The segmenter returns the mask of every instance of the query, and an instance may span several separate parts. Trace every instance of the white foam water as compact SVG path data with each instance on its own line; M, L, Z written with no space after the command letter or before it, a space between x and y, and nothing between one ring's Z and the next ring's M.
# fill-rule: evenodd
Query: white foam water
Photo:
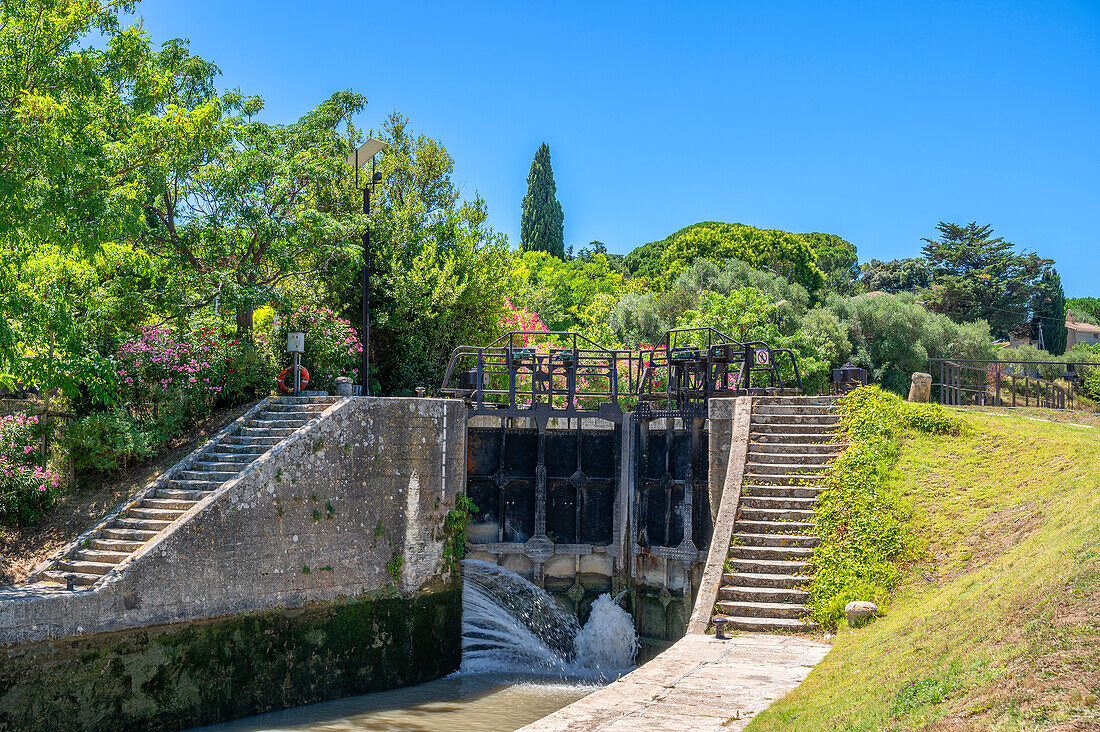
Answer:
M631 616L607 594L600 595L593 604L589 620L582 630L574 616L565 610L545 591L505 568L482 561L469 559L462 562L463 600L462 673L498 673L505 672L573 677L610 677L628 670L633 666L638 644Z

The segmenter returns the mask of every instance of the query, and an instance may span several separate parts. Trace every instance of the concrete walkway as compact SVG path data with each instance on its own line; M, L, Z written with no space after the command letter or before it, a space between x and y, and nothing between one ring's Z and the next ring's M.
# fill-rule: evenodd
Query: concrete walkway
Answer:
M710 635L693 634L686 636L660 655L617 681L546 717L522 728L522 732L586 732L596 730L642 730L646 732L720 730L724 732L743 729L754 716L797 686L830 649L829 644L803 637L765 634L740 634L721 642Z

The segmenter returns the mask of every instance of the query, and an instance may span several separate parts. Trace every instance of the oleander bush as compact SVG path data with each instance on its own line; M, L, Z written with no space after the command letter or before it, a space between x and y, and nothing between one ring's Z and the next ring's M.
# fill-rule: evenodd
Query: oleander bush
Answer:
M49 507L58 493L60 478L42 464L41 441L37 431L40 422L37 416L18 413L0 417L0 525L23 525L35 522L44 510Z

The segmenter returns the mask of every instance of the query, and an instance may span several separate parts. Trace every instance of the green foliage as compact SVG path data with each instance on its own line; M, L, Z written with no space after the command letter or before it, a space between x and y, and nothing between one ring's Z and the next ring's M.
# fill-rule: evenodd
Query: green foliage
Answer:
M139 422L124 411L118 408L94 413L73 421L66 431L63 441L64 447L69 450L76 470L90 470L102 473L116 472L128 464L151 455L159 445L158 435L142 426Z
M867 292L881 291L893 294L925 290L931 286L931 272L925 258L904 258L885 262L874 259L860 267L860 279L863 290Z
M651 292L640 293L626 292L619 300L610 314L610 326L617 340L626 347L636 349L642 346L655 344L667 328L660 314L657 296Z
M1090 323L1100 324L1100 298L1095 298L1088 297L1084 298L1075 298L1067 299L1066 304L1067 310L1086 317Z
M395 551L390 560L386 563L385 567L391 578L394 584L399 583L402 575L404 561L403 556L400 551Z
M521 233L521 247L526 251L542 251L561 259L565 258L563 219L563 212L560 204L556 197L556 185L554 181L549 148L546 143L542 143L536 152L527 180L528 190L522 202Z
M1066 300L1059 275L1055 269L1051 268L1044 272L1032 295L1032 327L1033 337L1038 338L1041 326L1045 350L1056 356L1064 354L1067 345L1068 331L1065 325L1066 313Z
M813 249L817 264L825 276L824 289L843 295L855 294L860 274L857 251L855 245L834 234L812 233L799 234Z
M925 434L958 434L965 428L964 423L936 404L911 404L877 387L861 387L840 400L842 422L850 445L830 468L814 516L816 533L822 539L814 554L815 574L809 591L812 616L825 627L835 627L847 602L858 599L883 604L900 577L899 565L911 549L912 538L906 533L899 497L883 487L886 474L899 455L902 439L907 431Z
M757 269L768 269L792 282L800 284L811 294L816 293L824 283L824 275L815 262L815 254L810 245L798 235L777 230L761 229L746 225L715 222L702 222L682 229L663 240L642 245L627 255L624 263L632 274L650 277L668 283L690 264L700 257L721 264L731 258L739 259Z
M854 351L848 359L854 364L868 369L883 388L902 394L907 392L911 373L927 371L929 358L953 356L957 358L988 359L993 358L993 348L987 325L982 321L960 325L944 315L930 312L918 302L913 294L865 296L848 299L830 299L828 306L840 320L849 322Z
M456 496L455 507L447 515L444 522L444 538L442 555L444 564L444 571L451 571L457 569L458 562L465 558L468 527L478 508L466 494L461 493Z
M57 494L61 479L42 466L40 422L37 416L18 413L0 417L0 525L25 525L34 523L52 503Z
M935 310L949 315L958 322L987 321L994 336L1003 337L1019 332L1028 319L1028 308L1039 279L1052 263L1032 253L1016 254L1012 245L1001 237L994 237L991 225L980 226L973 222L964 226L941 221L937 226L941 238L925 240L923 251L933 275L933 285L928 305Z

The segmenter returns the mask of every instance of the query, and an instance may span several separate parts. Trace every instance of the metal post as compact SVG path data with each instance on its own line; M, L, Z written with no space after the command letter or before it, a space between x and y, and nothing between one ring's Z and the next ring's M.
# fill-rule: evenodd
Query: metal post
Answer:
M370 226L369 222L370 208L370 185L363 188L363 214L369 218L362 239L363 263L362 278L362 341L363 351L361 368L362 382L362 396L370 396L369 374L370 332L370 266L371 262L370 249Z

